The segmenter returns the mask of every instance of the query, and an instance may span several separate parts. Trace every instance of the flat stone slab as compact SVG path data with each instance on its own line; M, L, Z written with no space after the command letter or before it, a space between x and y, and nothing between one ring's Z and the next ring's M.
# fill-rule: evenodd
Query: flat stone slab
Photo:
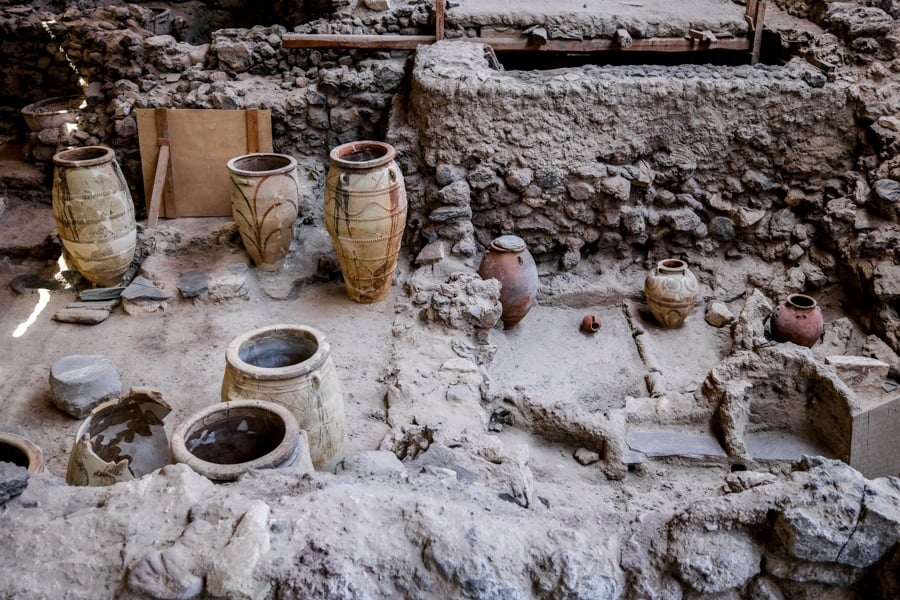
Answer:
M103 322L110 316L111 311L107 309L81 308L65 308L54 313L53 320L60 322L82 324L98 324Z
M835 458L832 452L823 446L803 437L784 432L761 432L747 436L746 443L748 454L753 458L758 460L793 461L804 455L813 456L824 456L830 458Z
M121 394L122 387L117 370L112 360L103 355L70 355L59 359L51 366L50 383L53 403L61 410L77 418L83 418L96 406L106 400L117 397Z
M715 437L709 434L694 434L672 431L656 430L658 431L631 431L626 436L626 443L630 449L650 457L666 457L673 456L696 457L710 456L715 457L726 457L727 455Z

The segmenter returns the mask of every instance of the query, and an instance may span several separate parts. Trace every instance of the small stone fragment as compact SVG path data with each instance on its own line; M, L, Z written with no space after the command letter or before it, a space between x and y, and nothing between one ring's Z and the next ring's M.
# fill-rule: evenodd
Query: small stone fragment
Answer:
M416 258L416 264L421 265L429 265L439 262L445 258L447 254L446 242L440 240L426 245L419 253Z
M59 359L52 365L49 379L53 403L61 410L76 418L83 418L96 406L106 400L119 397L122 387L116 368L111 359L103 355L70 355Z
M28 472L26 468L8 462L0 461L0 505L2 505L12 498L21 494L27 486L28 482Z
M735 319L735 315L728 309L727 305L722 302L716 301L709 304L705 317L706 322L715 327L719 328L732 323Z
M574 454L575 460L581 465L585 466L599 462L601 458L600 454L582 447L577 449Z
M53 315L53 319L60 322L87 324L97 324L106 320L112 312L106 310L83 308L67 308L59 311Z
M378 11L386 11L390 10L390 0L364 0L365 6L371 10Z
M363 451L344 457L338 465L335 473L362 476L387 476L398 475L404 478L408 475L406 467L393 452L386 450L379 451Z
M171 295L155 285L143 276L138 276L121 292L121 298L129 300L165 300L170 299Z
M189 298L196 297L207 292L211 279L208 274L199 270L194 269L184 272L178 280L176 285L184 298Z

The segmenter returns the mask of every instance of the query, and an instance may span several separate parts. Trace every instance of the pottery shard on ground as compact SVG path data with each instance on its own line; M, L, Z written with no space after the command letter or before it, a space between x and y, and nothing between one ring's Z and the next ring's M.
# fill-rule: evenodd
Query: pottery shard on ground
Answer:
M729 324L735 320L735 316L723 302L713 302L708 306L705 318L706 322L715 327L719 328Z
M0 461L0 505L2 505L12 498L18 496L24 491L28 484L28 473L26 468L7 462Z
M195 269L187 271L178 279L177 286L179 290L184 298L190 298L199 296L207 291L211 280L210 276L206 273Z
M107 400L118 397L121 393L122 387L117 370L111 359L103 355L71 355L59 359L51 367L50 377L51 397L56 407L76 418L84 418L94 407Z

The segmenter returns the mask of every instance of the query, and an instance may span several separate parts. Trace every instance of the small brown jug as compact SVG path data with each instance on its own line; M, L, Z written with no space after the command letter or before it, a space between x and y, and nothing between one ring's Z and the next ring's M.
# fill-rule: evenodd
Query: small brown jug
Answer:
M524 240L517 236L505 235L493 240L477 271L484 280L492 278L499 280L501 284L500 302L503 308L501 319L504 324L504 329L510 329L516 326L529 311L534 304L540 283L535 262L526 247Z

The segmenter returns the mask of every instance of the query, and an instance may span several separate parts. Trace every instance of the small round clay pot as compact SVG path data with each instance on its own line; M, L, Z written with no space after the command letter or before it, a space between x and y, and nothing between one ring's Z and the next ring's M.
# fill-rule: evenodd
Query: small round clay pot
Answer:
M302 460L310 466L308 445L293 414L283 406L262 400L237 400L212 405L195 414L177 428L172 440L172 453L175 460L186 464L200 474L214 481L232 481L251 469L281 468L291 466Z
M43 471L44 463L41 449L30 440L25 434L9 430L13 428L0 427L0 461L13 463L18 466L24 467L31 473L38 473Z
M599 331L602 325L602 321L598 316L594 315L585 315L582 321L581 327L581 331L586 333L593 334Z
M808 347L814 346L824 333L824 319L820 308L814 298L801 294L792 294L782 303L777 306L771 318L771 331L773 339L778 342L789 342Z

